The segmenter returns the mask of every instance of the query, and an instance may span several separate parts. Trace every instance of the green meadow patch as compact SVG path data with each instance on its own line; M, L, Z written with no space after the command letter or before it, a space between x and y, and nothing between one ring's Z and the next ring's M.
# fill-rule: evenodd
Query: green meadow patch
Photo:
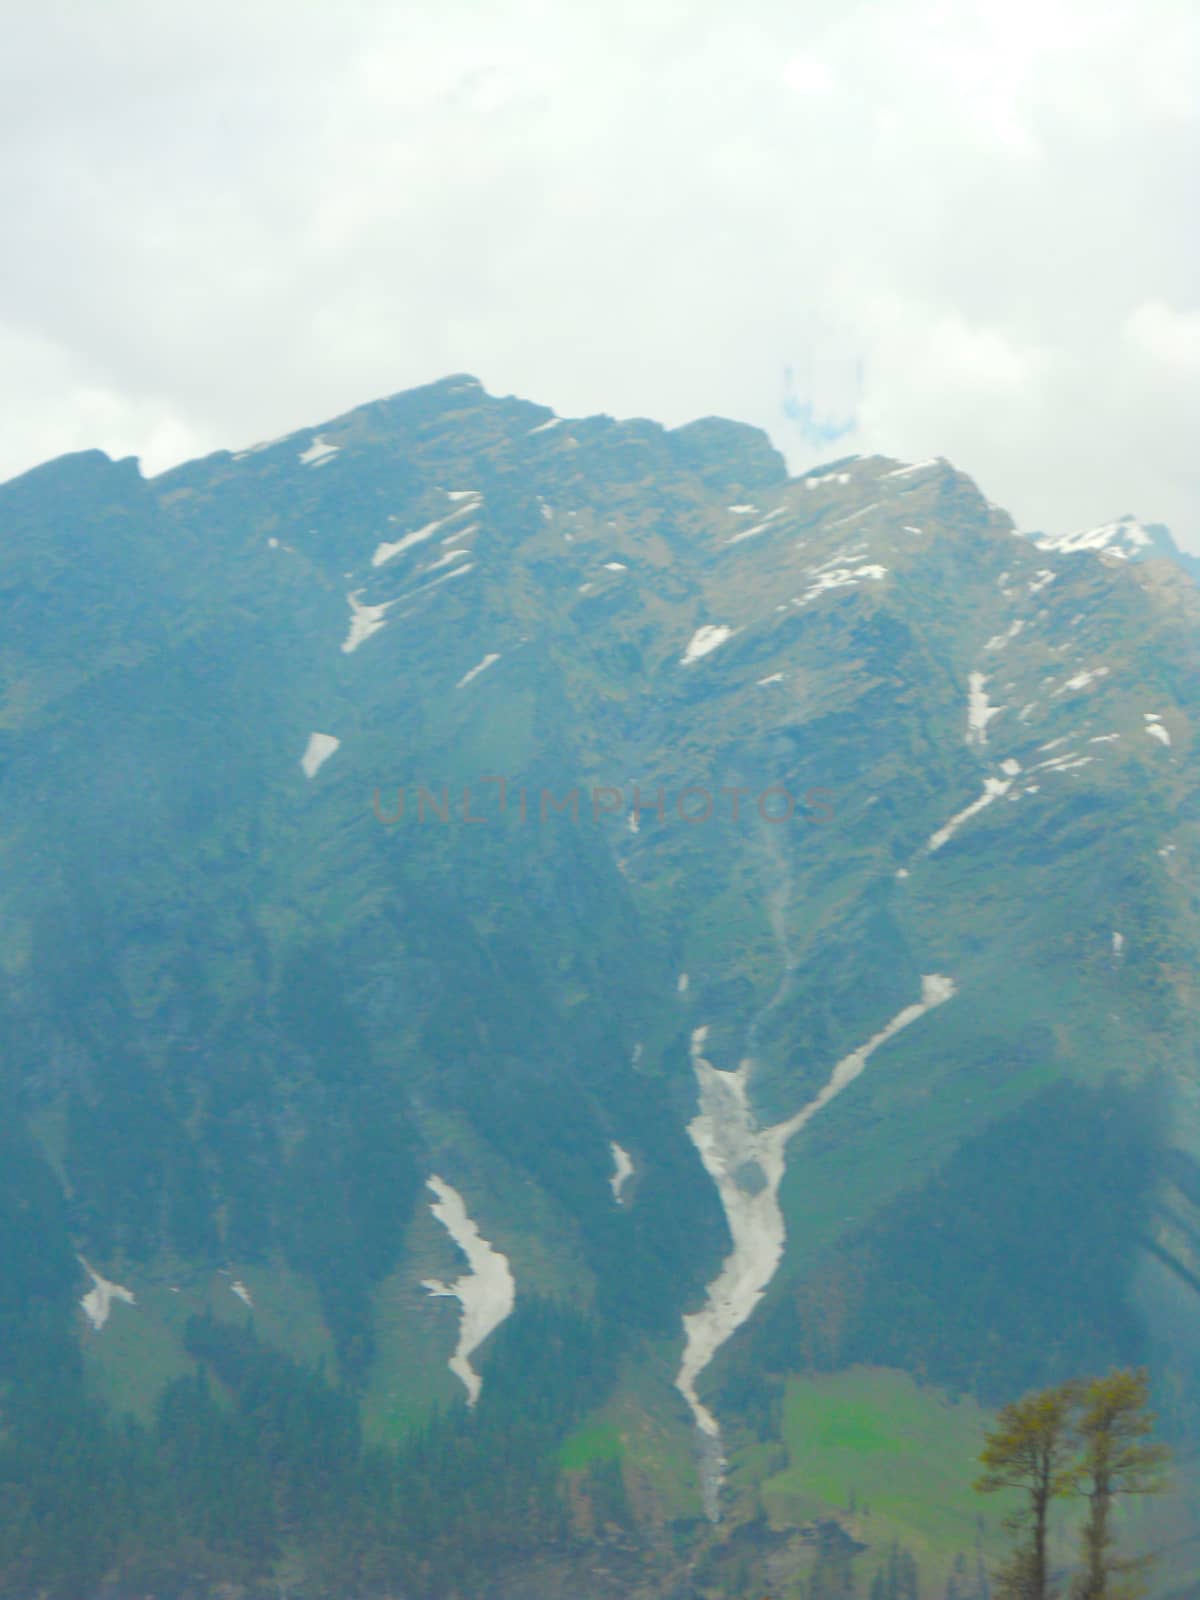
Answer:
M783 1436L788 1464L760 1485L762 1502L772 1525L782 1529L837 1510L858 1538L879 1550L896 1538L911 1549L923 1568L946 1569L958 1552L973 1552L980 1532L990 1548L1006 1508L975 1494L971 1488L989 1414L969 1399L956 1401L896 1370L856 1367L834 1375L788 1380L784 1403Z
M592 1423L575 1430L562 1445L559 1454L559 1463L564 1471L578 1471L594 1464L620 1460L623 1453L621 1438L616 1428L609 1423Z

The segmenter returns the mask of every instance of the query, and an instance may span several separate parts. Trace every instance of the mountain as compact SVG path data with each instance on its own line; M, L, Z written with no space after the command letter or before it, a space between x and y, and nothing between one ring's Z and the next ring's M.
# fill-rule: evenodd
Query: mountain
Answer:
M1200 1430L1200 1058L1197 1047L1200 594L1176 561L1111 559L1136 541L1028 540L949 462L848 458L794 478L762 432L734 422L567 419L458 375L287 437L143 478L135 462L74 454L0 486L0 1505L0 1587L7 1596L655 1596L867 1593L982 1596L1002 1517L968 1488L988 1415L1030 1385L1145 1362L1182 1462L1175 1491L1132 1529L1166 1549L1157 1593L1188 1593L1200 1570L1192 1459Z
M1127 513L1115 521L1095 528L1064 535L1030 534L1039 549L1064 553L1083 551L1102 552L1107 559L1124 561L1169 560L1183 568L1193 579L1200 580L1200 560L1180 550L1167 527L1161 524L1143 524Z

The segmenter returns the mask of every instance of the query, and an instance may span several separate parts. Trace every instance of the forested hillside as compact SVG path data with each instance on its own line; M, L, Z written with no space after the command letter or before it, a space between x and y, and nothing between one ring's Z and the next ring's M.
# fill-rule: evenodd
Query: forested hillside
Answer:
M1177 1462L1175 1485L1137 1525L1166 1551L1154 1592L1183 1594L1200 1573L1193 1459L1200 1428L1200 1122L1196 1041L1200 820L1192 741L1200 693L1200 594L1166 534L1123 519L1099 538L1027 538L953 465L851 457L795 478L759 431L715 418L670 431L644 420L565 419L456 375L285 438L143 478L135 462L69 455L0 487L0 1592L13 1600L209 1596L670 1596L974 1600L1003 1546L1001 1510L971 1488L988 1423L1013 1396L1081 1374L1145 1365Z

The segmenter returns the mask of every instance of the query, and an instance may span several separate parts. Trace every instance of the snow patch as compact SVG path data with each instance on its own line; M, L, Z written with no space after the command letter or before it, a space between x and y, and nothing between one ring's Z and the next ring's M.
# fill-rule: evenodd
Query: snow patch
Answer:
M760 522L735 534L726 541L726 545L734 545L754 537L767 530L774 521L786 512L787 506L780 506L767 513Z
M312 732L300 763L307 778L312 779L324 764L336 751L340 746L340 738L324 733Z
M614 1171L609 1180L615 1202L622 1205L622 1189L635 1170L630 1154L618 1143L612 1140L610 1148L614 1164Z
M426 524L422 527L403 536L400 540L392 542L381 542L372 555L371 562L373 567L382 566L403 551L429 539L443 526L448 519L442 518Z
M1092 763L1096 758L1089 756L1079 757L1073 752L1069 752L1064 755L1039 764L1034 771L1065 771L1076 770Z
M467 1389L468 1405L474 1407L482 1390L482 1380L470 1365L470 1357L513 1310L515 1303L515 1283L507 1257L494 1249L468 1215L461 1194L435 1174L427 1180L427 1186L437 1198L430 1205L431 1212L441 1222L467 1259L470 1271L448 1285L439 1280L425 1280L422 1285L433 1295L458 1298L462 1312L457 1348L447 1364Z
M691 664L711 653L730 638L736 630L730 626L722 624L717 625L707 624L696 630L688 644L684 654L680 659L680 664L685 665Z
M551 430L561 425L563 419L558 417L553 417L547 421L528 430L530 436Z
M298 455L301 463L307 466L315 466L329 459L338 453L340 447L326 444L322 435L316 435L308 447Z
M1108 675L1111 671L1106 665L1097 668L1079 672L1067 680L1053 693L1052 698L1067 692L1077 692L1087 688L1093 683Z
M1158 721L1146 721L1145 726L1145 733L1156 739L1165 746L1169 747L1172 742L1169 730Z
M470 550L456 547L448 550L437 560L421 568L419 575L423 577L452 565L456 561L467 558L471 554ZM455 539L461 535L454 535Z
M1024 619L1016 619L1005 633L994 636L988 640L984 647L985 651L997 651L1003 649L1010 641L1018 636L1023 631L1025 624Z
M253 1309L253 1301L250 1292L242 1281L239 1279L233 1281L230 1286L231 1292L241 1300L248 1307Z
M1095 528L1059 536L1048 536L1036 541L1038 549L1072 553L1083 551L1102 551L1121 560L1127 560L1153 544L1152 535L1134 518L1124 518Z
M445 547L472 537L482 524L475 522L461 528L455 529L441 538L440 543ZM443 520L448 524L457 520L458 513L453 513Z
M927 848L931 854L941 849L966 821L978 814L996 799L1006 794L1012 788L1012 778L1000 779L988 776L985 780L983 793L979 798L951 817L943 827L935 831L927 843Z
M966 741L968 745L986 745L988 741L987 727L989 722L1004 710L1003 706L991 707L986 692L987 678L981 672L973 671L969 674L968 687L968 707Z
M439 576L432 578L401 594L396 600L407 601L418 597L452 580L475 571L475 562L468 562L461 565L456 565L450 570L442 572Z
M861 579L880 581L887 575L887 568L876 564L862 564L852 567L836 567L821 573L803 595L794 599L793 603L799 606L806 605L823 593L843 588L855 587Z
M361 604L358 597L363 593L361 589L350 593L346 597L351 609L351 617L347 635L341 646L342 653L351 654L367 639L384 627L386 614L395 601L385 602L374 606Z
M858 520L881 506L882 502L875 501L843 517L837 519L827 524L831 528L841 526Z
M756 686L766 686L782 682L784 676L782 672L776 672L757 681Z
M909 476L940 465L940 458L931 458L922 462L889 471L881 475L884 479Z
M128 1288L106 1279L95 1271L84 1258L78 1257L79 1262L92 1280L92 1287L80 1300L80 1304L94 1330L101 1331L108 1320L113 1303L119 1300L133 1307L137 1304L135 1296Z
M372 566L377 567L383 565L405 550L427 541L443 528L477 511L479 502L472 492L453 493L449 498L460 498L467 493L472 496L457 509L410 532L397 541L384 541L379 544L372 556ZM472 536L479 529L480 523L472 523L467 526L453 531L442 540L443 544Z
M456 685L456 689L461 689L490 667L501 658L500 653L487 653L479 663L462 676Z

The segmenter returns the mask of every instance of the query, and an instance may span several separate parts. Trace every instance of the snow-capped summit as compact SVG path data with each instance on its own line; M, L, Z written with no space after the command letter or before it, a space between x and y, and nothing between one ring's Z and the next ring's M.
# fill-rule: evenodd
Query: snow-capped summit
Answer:
M1144 524L1129 513L1114 521L1092 528L1061 535L1033 535L1034 542L1039 549L1067 554L1085 551L1098 552L1122 561L1140 561L1156 557L1166 557L1194 572L1195 562L1179 550L1169 530L1161 524Z

